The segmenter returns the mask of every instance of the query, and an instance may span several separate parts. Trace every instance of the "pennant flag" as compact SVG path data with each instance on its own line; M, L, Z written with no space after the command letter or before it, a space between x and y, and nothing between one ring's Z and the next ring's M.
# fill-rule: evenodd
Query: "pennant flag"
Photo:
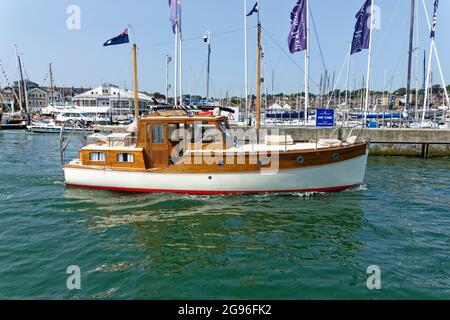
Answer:
M172 28L174 35L176 32L176 28L178 25L178 31L181 31L181 22L180 24L181 16L181 6L182 0L169 0L169 5L170 9L169 20L171 22Z
M247 17L253 15L253 13L258 13L259 9L258 4L258 2L256 2L253 8L247 15Z
M292 54L296 52L302 51L307 49L307 11L306 0L298 0L294 8L291 13L291 27L290 32L288 37L288 41L289 49Z
M351 50L351 54L358 53L364 49L368 49L371 35L370 25L371 13L372 0L367 0L363 6L356 15L357 22L356 22L352 45Z
M125 29L122 33L115 37L107 41L102 45L104 46L117 45L127 43L129 43L128 29Z
M432 27L430 38L434 39L435 37L436 30L437 18L437 14L439 2L439 0L435 0L434 7L434 13Z

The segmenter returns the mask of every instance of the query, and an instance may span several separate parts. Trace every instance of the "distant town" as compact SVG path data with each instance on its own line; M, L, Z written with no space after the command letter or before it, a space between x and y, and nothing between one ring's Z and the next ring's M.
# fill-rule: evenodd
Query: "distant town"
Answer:
M102 84L95 88L85 87L58 87L40 86L35 82L24 79L23 83L16 81L0 90L2 110L12 108L18 111L21 110L20 104L21 98L23 107L27 99L28 111L33 114L40 114L44 108L50 105L72 105L82 107L110 107L115 114L128 114L134 107L134 100L133 91L108 83ZM359 110L363 104L365 88L354 90L331 90L326 93L324 89L321 94L310 93L309 105L313 108L334 107L346 105L353 109ZM370 91L370 108L374 111L401 111L405 109L406 93L406 88L400 88L392 92ZM262 93L262 109L271 110L301 110L304 103L304 92L290 94L278 93ZM152 106L163 103L173 103L173 98L160 93L139 92L139 108L141 113L145 113ZM227 97L210 98L209 102L214 102L224 106L237 107L245 109L245 98L235 96ZM445 97L443 87L437 84L430 87L430 107L443 105ZM419 111L423 102L424 91L422 88L416 95L416 90L411 91L410 101L412 106L417 105ZM206 103L208 99L202 96L185 94L183 98L186 105ZM26 87L27 96L19 97L20 85ZM251 112L255 109L255 96L251 95L251 102ZM450 90L450 84L446 89Z

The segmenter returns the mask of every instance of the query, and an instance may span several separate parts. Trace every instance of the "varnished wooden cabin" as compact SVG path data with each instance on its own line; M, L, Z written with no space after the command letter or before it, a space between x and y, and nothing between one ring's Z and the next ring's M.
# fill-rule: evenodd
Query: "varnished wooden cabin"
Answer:
M260 144L237 147L232 143L228 145L227 137L230 133L227 118L222 116L217 116L207 113L190 116L184 111L180 110L158 111L139 119L138 125L137 136L127 133L110 135L103 139L80 149L78 163L69 163L66 167L80 167L96 169L103 168L114 170L139 171L146 171L166 173L206 173L254 172L260 171L262 167L270 167L270 158L277 152L278 169L283 170L311 167L320 165L331 164L355 158L366 154L367 142L355 142L327 141L320 143L303 143L284 145L276 145ZM180 141L185 143L185 149L179 154L185 161L173 163L171 154ZM195 143L194 133L201 132L200 145ZM215 129L216 134L209 136L204 134L210 129ZM263 156L255 156L258 151L265 151ZM177 134L179 129L184 133L184 137Z

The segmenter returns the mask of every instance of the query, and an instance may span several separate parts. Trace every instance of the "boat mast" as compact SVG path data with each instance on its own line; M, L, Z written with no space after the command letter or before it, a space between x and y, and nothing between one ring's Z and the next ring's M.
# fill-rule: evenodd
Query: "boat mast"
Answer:
M257 34L257 54L256 77L256 94L255 127L257 131L257 133L260 129L261 111L261 75L261 31L260 12L260 8L258 8L258 12L257 13L258 17Z
M304 114L305 120L305 127L307 124L308 118L309 96L309 70L310 62L309 64L310 54L310 47L309 34L310 30L309 29L310 21L309 0L306 0L306 9L307 15L306 13L307 18L306 25L306 39L307 43L305 53L305 116Z
M20 80L20 62L17 47L17 45L15 45L16 58L17 72L17 80L19 92L18 101L19 105L19 109L22 110L22 84Z
M406 111L410 105L411 80L412 68L412 61L413 49L414 35L415 13L415 9L416 3L415 5L416 0L411 0L411 6L410 27L409 45L408 60L408 71L407 78L406 99ZM417 91L416 94L417 96Z
M244 2L244 64L245 86L245 121L248 121L249 117L249 113L248 92L248 55L247 34L247 0L243 0Z
M168 101L169 87L168 80L168 74L169 64L171 61L171 57L168 55L166 55L165 72L165 97L166 95L165 101L167 105Z
M133 45L133 63L134 93L134 102L135 112L136 132L136 137L137 135L138 129L139 109L138 88L137 66L137 47L135 42Z
M50 100L51 98L51 105L54 105L54 87L53 78L52 67L52 63L50 63L49 66L50 83L50 89L51 95Z
M176 47L178 50L178 78L179 76L178 83L178 92L175 94L178 95L178 101L181 107L183 104L183 56L182 49L183 45L182 28L182 4L181 0L173 0L177 2L176 7L177 5L176 13L177 17L176 32L176 40L177 42Z
M363 127L367 126L366 125L368 108L369 106L370 88L371 66L372 50L373 28L373 24L374 4L374 0L371 1L370 16L370 35L368 53L367 77L366 88L366 96L364 114L364 120Z
M2 93L1 90L2 92L1 81L0 84L0 118L2 113L3 113L3 102L4 102Z
M345 105L348 106L349 104L349 99L348 95L349 91L348 89L350 77L351 56L351 44L350 42L349 54L347 58L347 74L345 86Z
M207 58L207 63L206 82L206 100L209 101L210 91L210 72L211 52L211 35L210 31L206 31L205 35L204 36L204 40L207 44L207 51L208 49Z
M29 111L28 100L28 93L27 84L23 76L23 70L22 61L19 55L19 57L20 75L23 88L23 91L25 103L25 112L27 115Z
M179 44L178 38L179 40L178 33L178 20L175 26L175 43L174 62L174 106L177 106L178 104L178 50L178 42Z

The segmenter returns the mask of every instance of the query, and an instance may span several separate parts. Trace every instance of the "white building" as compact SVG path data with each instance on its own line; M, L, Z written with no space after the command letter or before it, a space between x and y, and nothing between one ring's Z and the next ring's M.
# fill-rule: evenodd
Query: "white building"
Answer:
M133 91L121 89L117 86L110 84L103 84L103 85L86 92L73 97L73 104L82 107L111 107L114 114L119 115L134 114L134 93ZM139 105L140 113L148 112L150 106L153 102L152 97L143 93L138 93Z

